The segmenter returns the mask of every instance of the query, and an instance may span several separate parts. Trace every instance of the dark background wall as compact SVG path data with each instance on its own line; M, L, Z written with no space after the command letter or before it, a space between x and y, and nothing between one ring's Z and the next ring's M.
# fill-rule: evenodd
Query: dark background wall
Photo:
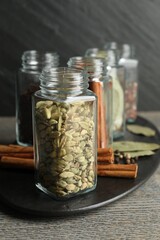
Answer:
M56 51L60 56L62 66L66 65L67 60L70 56L83 55L86 49L92 47L102 47L105 41L113 41L133 43L136 47L138 57L140 62L139 73L139 93L138 110L160 110L160 16L160 0L64 0L1 0L0 3L0 115L15 115L15 74L21 64L21 56L23 51L32 49L39 50L47 50Z

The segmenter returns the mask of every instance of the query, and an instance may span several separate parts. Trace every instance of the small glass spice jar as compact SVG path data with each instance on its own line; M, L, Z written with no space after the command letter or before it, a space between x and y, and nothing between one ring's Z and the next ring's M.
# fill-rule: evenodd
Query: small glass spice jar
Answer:
M107 43L104 50L95 48L91 49L88 49L85 54L87 56L101 56L105 61L105 67L108 74L112 80L113 87L112 88L113 94L112 107L112 111L113 131L113 138L114 140L124 136L125 132L125 121L124 96L125 84L124 71L124 67L120 65L118 61L119 57L119 52L117 48L117 44L114 42L110 42L112 43Z
M137 110L138 90L138 61L135 56L135 48L133 45L127 44L123 44L121 48L121 54L119 62L121 66L122 65L123 65L125 69L125 109L126 121L129 123L134 123L137 117Z
M44 192L57 199L63 200L75 196L86 193L95 189L97 182L97 143L96 139L97 133L96 123L97 117L97 99L94 93L87 89L88 87L88 82L84 73L79 70L68 68L53 68L49 69L45 68L40 76L40 90L35 93L33 99L33 116L34 142L36 169L36 186Z
M59 57L57 53L51 52L40 52L33 50L29 51L25 51L22 56L22 68L19 69L18 75L16 81L16 139L18 144L21 145L25 146L34 144L33 143L32 122L32 102L31 97L33 93L39 89L39 77L43 67L55 67L59 65Z
M69 67L72 67L78 69L84 70L88 73L88 77L89 89L93 91L96 94L98 103L97 116L98 114L98 129L97 138L98 148L106 148L111 146L112 144L113 139L112 120L112 82L106 71L105 64L103 58L85 57L77 56L79 57L71 57L67 63Z
M125 135L125 130L126 126L125 119L125 99L124 95L125 91L125 84L124 67L121 65L120 65L118 61L119 57L116 50L112 49L108 50L107 51L107 56L106 67L108 70L109 74L112 78L113 84L113 117L113 138L114 140L122 137Z
M98 58L102 58L106 59L107 57L107 52L105 50L97 48L91 48L87 49L85 53L85 57L91 57Z

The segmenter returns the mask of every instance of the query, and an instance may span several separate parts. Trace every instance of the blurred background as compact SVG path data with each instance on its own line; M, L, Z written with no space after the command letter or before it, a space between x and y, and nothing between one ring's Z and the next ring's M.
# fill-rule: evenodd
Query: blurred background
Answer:
M0 116L15 116L15 80L16 74L21 65L21 55L26 50L37 50L56 51L60 56L60 65L65 66L70 56L84 55L87 48L98 47L102 47L107 41L114 41L124 43L131 43L135 45L136 49L136 53L140 63L139 68L139 87L138 110L147 111L160 110L160 17L160 0L143 0L139 1L131 0L84 0L47 0L43 1L25 0L1 0L0 9Z

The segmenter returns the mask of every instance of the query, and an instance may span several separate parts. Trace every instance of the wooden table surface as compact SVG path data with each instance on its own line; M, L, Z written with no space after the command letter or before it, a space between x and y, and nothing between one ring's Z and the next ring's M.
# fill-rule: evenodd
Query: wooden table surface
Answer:
M115 240L119 239L123 240L156 240L160 240L160 166L147 182L133 192L117 201L110 204L86 213L65 217L59 217L45 218L39 217L35 218L22 215L14 211L4 204L0 203L0 240L21 239L19 240L28 239L40 239L71 240L82 240L80 239L89 240ZM0 117L0 141L6 143L13 142L15 139L15 130L14 126L15 122L15 118L10 118ZM153 122L160 131L160 112L142 112L138 114Z

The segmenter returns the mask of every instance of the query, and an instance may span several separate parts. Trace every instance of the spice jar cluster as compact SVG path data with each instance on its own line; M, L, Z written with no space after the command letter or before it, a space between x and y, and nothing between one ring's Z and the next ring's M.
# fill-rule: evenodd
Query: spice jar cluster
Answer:
M97 171L98 167L97 158L98 149L111 149L113 141L125 135L125 127L126 121L132 122L135 121L137 114L137 82L138 76L137 72L138 60L132 58L130 51L130 46L125 44L119 49L116 43L108 43L101 49L95 48L86 50L84 56L79 56L71 57L67 62L68 67L61 67L59 63L60 56L55 52L48 52L42 53L35 51L28 51L23 53L22 58L22 67L19 71L16 86L16 136L18 144L24 146L33 146L34 150L35 172L35 183L38 188L55 199L61 200L87 193L94 190L97 184Z

